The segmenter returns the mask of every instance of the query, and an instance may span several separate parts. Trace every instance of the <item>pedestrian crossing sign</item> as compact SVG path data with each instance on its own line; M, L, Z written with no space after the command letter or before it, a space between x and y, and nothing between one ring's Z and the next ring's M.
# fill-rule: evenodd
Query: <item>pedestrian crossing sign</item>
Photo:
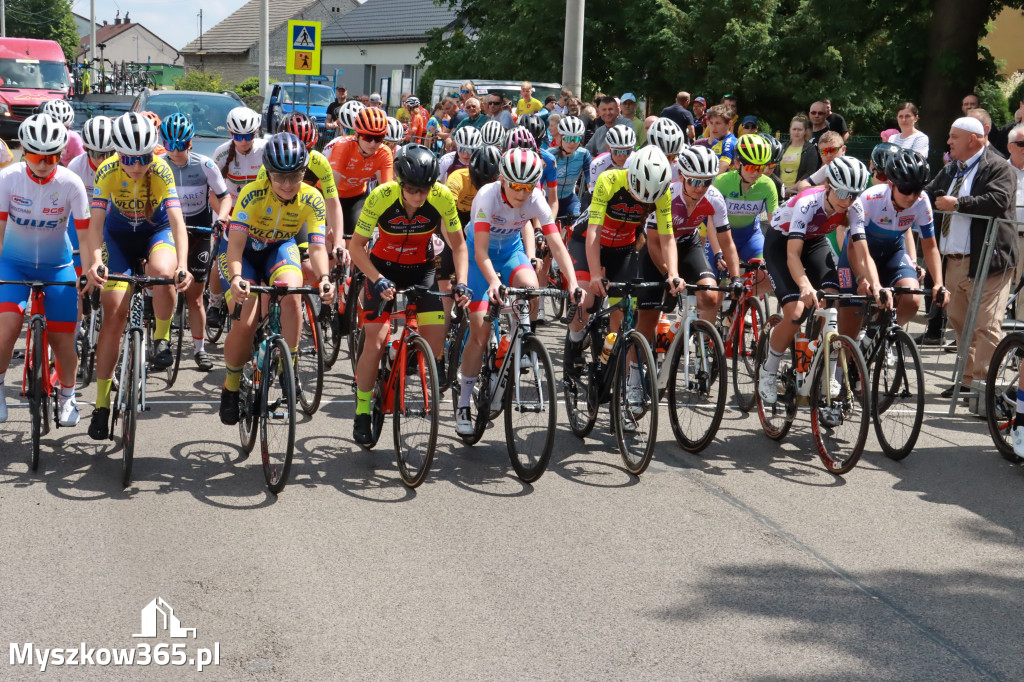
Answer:
M308 76L320 75L321 61L321 22L301 21L288 21L288 39L286 63L286 73L295 75Z

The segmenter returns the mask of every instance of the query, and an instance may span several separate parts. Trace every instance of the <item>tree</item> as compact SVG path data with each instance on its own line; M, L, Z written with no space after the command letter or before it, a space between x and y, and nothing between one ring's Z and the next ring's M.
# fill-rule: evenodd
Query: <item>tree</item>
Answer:
M59 43L67 60L74 60L79 49L79 39L76 25L73 17L71 0L6 0L6 28L8 36L39 39L53 40Z
M178 90L186 90L210 92L218 92L227 88L223 82L223 78L219 73L199 71L195 68L184 73L181 77L174 79L174 87Z

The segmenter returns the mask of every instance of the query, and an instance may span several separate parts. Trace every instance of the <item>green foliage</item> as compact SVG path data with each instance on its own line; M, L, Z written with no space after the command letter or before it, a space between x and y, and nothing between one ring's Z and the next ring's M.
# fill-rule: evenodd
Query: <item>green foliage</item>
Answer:
M263 97L263 93L259 90L259 77L253 76L240 81L233 89L242 99L254 97ZM277 79L270 78L269 83L277 82Z
M59 43L67 60L74 60L79 49L79 39L72 12L72 0L5 0L6 16L6 35L14 37L54 40Z
M1013 119L1005 96L996 82L990 81L978 86L975 91L979 98L979 105L988 112L992 119L993 129L1001 127Z
M193 69L185 72L184 76L174 79L174 87L178 90L186 90L212 92L218 92L228 88L223 82L223 78L220 74L213 72L206 72Z
M1010 107L1015 110L1019 107L1021 102L1024 101L1024 78L1021 78L1016 86L1013 90L1011 95L1007 98Z

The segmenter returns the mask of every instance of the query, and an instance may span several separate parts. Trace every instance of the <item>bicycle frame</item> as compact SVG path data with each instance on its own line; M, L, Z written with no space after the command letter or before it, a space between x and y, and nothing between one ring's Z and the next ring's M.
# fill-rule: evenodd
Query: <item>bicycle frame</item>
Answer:
M727 287L719 287L711 285L687 285L687 293L685 297L679 296L679 310L683 311L681 327L664 355L665 360L658 369L657 385L660 395L668 388L671 361L678 346L682 344L684 380L687 386L690 381L689 352L689 339L691 326L699 317L696 295L696 291L732 291ZM709 373L711 368L708 356L701 349L701 370ZM735 315L732 327L736 326Z
M407 369L407 356L406 349L409 339L418 335L418 323L416 319L416 306L414 302L407 302L403 309L404 319L403 329L399 336L394 365L389 361L383 358L390 358L391 333L389 328L384 347L384 354L381 360L389 365L388 373L382 385L381 406L383 414L394 414L394 397L396 389L399 394L399 401L400 405L405 405L405 381L398 383L398 377L405 377ZM396 292L396 296L407 295L407 290ZM429 402L425 407L429 410ZM420 380L425 380L422 374Z
M50 358L50 349L45 314L43 283L32 283L30 314L29 323L26 332L26 360L23 372L23 388L22 395L27 396L29 367L31 363L32 353L31 341L33 324L39 321L42 325L42 341L41 356L43 364L41 375L42 379L42 394L48 400L59 380L55 361L51 367Z

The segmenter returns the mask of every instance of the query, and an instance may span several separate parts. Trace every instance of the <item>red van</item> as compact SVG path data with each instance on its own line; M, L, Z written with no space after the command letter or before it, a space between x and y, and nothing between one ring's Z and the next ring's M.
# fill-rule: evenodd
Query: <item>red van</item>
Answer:
M46 100L66 98L71 84L64 54L59 44L54 41L6 37L0 39L0 136L7 139L15 138L21 121L34 113L37 105Z

